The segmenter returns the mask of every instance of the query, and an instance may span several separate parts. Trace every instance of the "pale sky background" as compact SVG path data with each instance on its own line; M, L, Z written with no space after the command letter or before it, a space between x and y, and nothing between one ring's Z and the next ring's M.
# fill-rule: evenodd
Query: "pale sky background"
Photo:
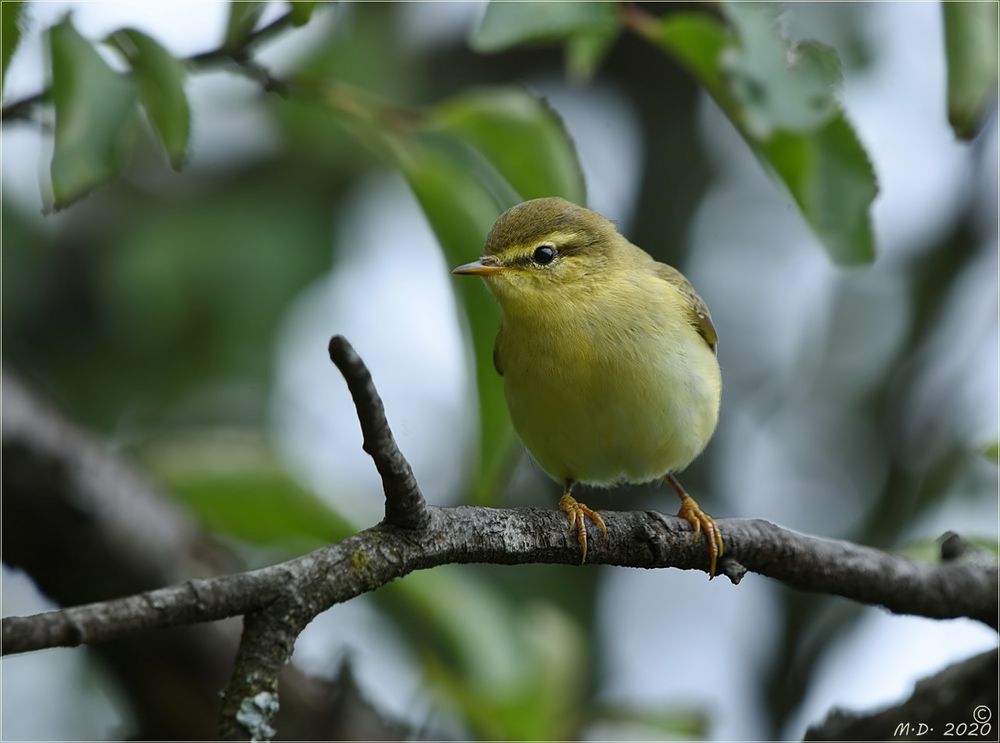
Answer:
M373 175L329 215L338 241L369 246L339 261L336 272L318 277L289 308L276 348L278 368L271 412L281 451L290 468L362 526L382 518L378 477L361 448L350 401L324 353L331 329L349 336L371 367L399 441L427 493L440 505L462 500L462 447L475 437L474 381L446 266L413 196L397 176ZM658 705L688 702L706 707L714 717L713 738L744 739L763 735L755 700L744 692L778 637L772 582L751 575L737 588L690 572L603 569L598 620L606 698ZM804 347L822 324L838 274L781 191L711 102L702 101L700 135L715 160L716 176L694 219L688 275L712 308L726 343L753 343L773 388L796 387ZM949 229L956 195L973 166L968 145L956 142L943 112L944 74L939 7L934 4L885 3L871 7L870 22L883 50L865 75L846 77L844 102L879 175L881 191L873 212L881 255L865 280L893 297L893 266L903 251L931 245ZM996 634L972 621L939 622L872 611L822 657L822 670L786 735L794 739L835 705L863 711L908 695L914 680L996 644ZM843 498L843 488L874 489L878 472L804 487L786 444L788 430L818 431L829 412L817 401L774 411L781 437L757 430L751 407L736 399L725 413L713 445L727 461L714 488L728 495L725 516L761 516L803 531L837 534L859 515L846 509L818 526L814 499ZM123 724L114 691L78 650L54 650L1 660L4 738L106 737ZM996 252L962 279L964 291L947 304L945 321L932 348L951 360L922 382L928 403L946 396L968 441L994 441L998 430ZM294 662L317 673L348 652L369 699L392 713L420 722L429 712L417 668L390 623L363 597L322 615L300 638ZM594 208L615 220L627 235L643 152L629 104L608 87L572 88L549 78L526 81L553 102L577 143ZM235 100L255 94L246 82L222 72L192 77L189 89L195 121L189 176L271 146L275 141L265 118L225 115ZM216 46L226 16L225 2L72 3L76 25L90 39L127 24L152 33L178 55ZM3 195L41 211L38 181L45 168L45 147L32 127L17 126L2 131ZM71 3L30 4L31 27L8 72L7 95L12 99L37 89L45 78L39 30L60 19ZM993 497L948 502L911 529L910 538L935 538L946 529L996 534L997 504ZM406 16L417 44L466 34L483 3L413 5ZM872 322L871 344L858 352L886 356L903 335L904 309L890 301ZM4 568L3 614L22 614L49 608L28 580ZM265 49L265 58L278 68L334 18L320 12L306 29ZM980 167L983 220L992 220L997 199L996 168ZM794 32L836 45L835 29L804 12ZM725 298L745 294L748 282L759 296L780 299L736 306ZM784 271L766 271L751 247L761 245ZM726 660L722 674L709 673L701 647ZM998 161L995 121L985 146L987 164ZM919 430L926 414L918 398L907 412ZM402 243L413 258L404 268L395 259ZM391 346L378 328L395 327ZM383 307L378 317L356 308ZM858 447L873 432L858 431ZM80 676L95 680L84 692ZM272 2L267 18L282 10Z

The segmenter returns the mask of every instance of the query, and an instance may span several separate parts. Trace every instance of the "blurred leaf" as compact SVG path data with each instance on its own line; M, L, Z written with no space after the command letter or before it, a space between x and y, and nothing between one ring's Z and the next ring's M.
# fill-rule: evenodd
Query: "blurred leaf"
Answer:
M673 14L652 26L648 32L655 35L654 41L676 57L702 84L729 116L735 114L736 106L726 87L722 69L722 57L725 50L734 43L733 37L726 27L708 14L683 12Z
M942 537L911 541L894 550L896 554L916 560L927 562L940 562L942 558ZM1000 545L995 537L970 537L962 535L961 539L971 548L970 552L961 556L959 560L991 560L1000 559Z
M113 33L109 38L109 42L129 63L138 86L139 99L162 143L174 168L179 170L183 163L189 139L190 125L190 111L184 88L184 68L182 63L176 59L159 43L147 35L134 29L123 29Z
M309 550L345 538L356 531L351 524L336 513L313 493L300 486L278 462L273 452L262 438L245 435L199 432L158 440L142 449L141 457L151 473L166 485L170 494L186 506L211 531L256 545L268 547L280 546L299 551Z
M492 192L461 162L456 149L428 137L409 145L400 157L400 165L450 264L458 265L478 257L488 231L501 212L517 201ZM472 500L481 503L492 502L496 495L497 477L513 442L512 429L503 394L502 380L494 369L492 359L494 337L499 323L498 307L481 282L459 277L455 283L470 329L475 354L480 424L480 454Z
M948 76L948 114L951 125L958 136L967 139L972 138L986 115L986 109L997 86L998 72L998 29L997 2L942 2Z
M428 658L431 679L443 689L477 739L492 740L572 740L583 699L584 663L588 661L583 632L571 617L547 604L532 604L516 612L505 604L493 606L488 626L495 630L487 633L467 616L458 620L470 639L489 646L501 640L494 652L503 658L500 666L508 670L503 675L491 673L489 679L455 672L435 658ZM459 599L465 607L472 603L467 596Z
M54 151L51 169L55 207L63 207L116 175L122 165L129 127L134 115L135 90L131 82L113 71L103 60L89 41L80 36L68 17L49 30L52 77L51 95L55 111Z
M757 139L765 139L775 130L809 131L817 129L836 115L840 106L833 95L842 82L839 59L833 49L814 42L790 43L781 38L778 28L779 7L730 2L723 5L727 16L733 23L741 42L739 48L728 48L722 59L731 90L742 106L745 128Z
M521 200L550 196L560 196L576 203L585 203L586 197L583 177L574 147L558 115L542 100L521 89L513 88L477 90L460 95L436 106L429 118L429 128L458 135L472 143L497 169L517 192Z
M645 708L618 706L607 706L598 710L592 720L596 723L611 723L618 727L625 728L625 738L637 740L705 740L709 735L709 721L706 715L700 710Z
M336 23L327 25L325 38L307 51L296 66L293 79L307 84L322 87L339 84L350 85L370 96L380 96L398 103L408 103L420 100L421 87L427 83L419 67L413 64L400 28L400 3L367 2L342 4L337 6Z
M840 114L815 133L806 135L783 131L777 132L765 142L759 143L757 148L786 184L807 220L833 260L842 266L870 263L876 255L869 209L878 191L871 163L853 128Z
M504 88L469 92L439 104L429 113L419 146L410 146L399 160L451 264L458 265L479 256L488 229L502 211L526 199L557 195L579 203L585 203L585 186L575 150L558 116L541 100L520 89ZM495 303L479 281L459 280L457 284L470 325L475 353L480 404L481 436L480 470L474 490L476 502L492 502L498 485L497 479L509 461L512 432L503 396L502 382L493 365L493 344L500 317Z
M228 423L255 426L266 419L266 392L275 357L270 351L293 298L330 267L329 197L318 187L297 191L295 199L288 197L302 179L301 167L287 173L270 168L255 172L240 172L214 189L206 188L149 209L138 207L129 226L105 252L93 278L98 306L93 328L73 334L84 345L98 343L105 353L73 356L67 348L53 349L81 375L87 370L78 367L90 358L92 378L78 388L88 391L85 405L114 419L125 411L140 425Z
M824 79L833 80L833 64L827 54L809 46L806 72L787 71L784 77L799 80L779 94L767 87L756 91L754 111L749 111L743 99L754 96L748 71L734 82L727 75L727 57L742 54L750 42L753 49L765 44L779 47L783 59L795 58L795 49L786 45L769 24L767 38L755 34L751 42L737 38L715 18L702 13L675 13L657 22L644 31L698 78L758 156L782 179L804 216L834 261L843 265L871 262L874 257L874 241L869 210L878 190L869 158L843 113L826 111L832 98L818 96ZM744 19L741 23L759 31L770 14L755 4L741 5L735 14ZM752 57L770 59L776 52L765 54L757 50ZM769 133L757 132L765 123L771 124ZM789 123L807 126L805 130L788 128ZM796 93L801 99L797 102L783 99ZM762 17L747 22L746 16L756 13ZM780 95L782 102L765 102Z
M924 562L939 562L941 559L941 544L939 539L932 539L928 538L909 542L897 548L894 552L900 556Z
M986 446L983 450L983 456L995 463L1000 464L1000 442L994 442L993 444Z
M965 541L969 543L975 549L985 555L989 555L995 559L1000 560L1000 544L996 537L964 537Z
M2 72L0 72L0 86L5 79L7 69L20 40L22 29L23 12L25 3L19 0L4 1L0 7L0 32L3 38L2 55Z
M503 595L487 581L478 580L475 571L462 567L448 566L437 570L415 572L392 585L391 595L384 596L393 617L400 621L402 631L411 637L415 644L437 650L425 661L437 672L464 682L479 689L504 687L516 682L519 665L519 650L512 608ZM455 606L462 606L462 611L455 611Z
M230 0L228 16L223 45L226 50L231 52L240 48L253 31L267 4L266 0Z
M571 0L549 0L536 2L490 2L479 25L475 29L470 40L472 47L478 52L495 52L515 45L561 39L579 33L610 33L618 24L616 4L610 1L590 2L579 2Z
M567 71L571 79L577 82L585 82L591 79L618 37L621 29L617 26L593 31L582 31L574 34L566 40L565 49Z
M317 0L289 0L292 24L296 26L301 26L308 23L317 4Z
M3 298L0 316L1 330L5 337L3 353L8 363L20 366L25 363L17 355L25 337L34 349L39 342L39 333L31 332L46 321L44 309L46 280L51 278L53 265L65 265L55 257L57 252L46 237L47 226L15 199L5 197L0 204L0 242L3 248L1 280Z

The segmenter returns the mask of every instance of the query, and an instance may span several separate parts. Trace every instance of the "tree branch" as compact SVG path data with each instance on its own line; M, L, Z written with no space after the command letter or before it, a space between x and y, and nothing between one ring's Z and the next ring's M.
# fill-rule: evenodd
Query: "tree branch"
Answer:
M806 741L825 741L915 739L931 733L933 738L943 739L947 736L959 740L986 740L998 718L998 651L993 649L949 666L935 674L918 681L912 694L901 703L873 712L859 714L837 709L831 712L823 722L808 729L805 736ZM970 725L977 723L993 723L990 728L977 724L968 732ZM921 733L920 724L926 726Z
M99 643L141 630L216 620L260 610L291 594L305 592L308 609L317 613L417 570L452 563L524 564L528 563L579 564L579 546L559 511L535 508L503 509L461 506L448 508L427 506L427 527L415 530L384 523L303 556L255 571L203 579L118 599L23 617L7 617L2 620L3 655L54 647ZM803 590L837 595L867 604L880 605L894 613L940 618L970 617L997 627L997 566L921 562L850 543L801 535L762 520L719 520L727 541L726 561L738 560L747 569ZM694 542L687 521L651 512L601 512L609 529L607 540L596 539L588 551L588 563L648 568L709 569L703 545Z
M62 607L134 594L198 577L217 575L240 569L240 560L197 526L191 515L170 499L107 442L70 423L5 365L0 380L3 398L0 455L2 459L2 532L3 560L9 567L25 571L43 594ZM217 728L219 688L226 682L239 641L239 624L231 621L182 627L152 635L136 634L94 647L94 656L111 675L129 705L130 733L138 740L189 740L210 737Z
M408 462L399 450L385 416L384 408L367 368L346 339L341 336L334 336L329 343L329 356L345 378L355 404L364 439L363 450L371 456L382 479L386 502L386 521L403 527L418 528L425 526L429 517L425 501Z
M2 450L3 562L26 572L44 594L62 606L104 600L238 569L240 560L198 528L190 516L137 471L121 453L66 420L5 366L0 376L3 398L0 443ZM148 740L204 740L214 737L219 727L219 691L229 680L241 633L239 623L230 621L181 626L155 634L135 633L92 648L128 699L131 737ZM289 665L281 671L282 709L279 722L287 739L403 739L407 731L361 697L347 672L333 680L308 678ZM352 714L341 714L348 705Z
M450 563L553 563L577 565L580 550L560 511L536 508L432 507L425 504L409 466L394 442L382 405L366 367L345 339L337 337L330 342L330 356L347 379L364 433L365 449L374 459L385 484L387 517L381 524L303 556L254 571L188 582L123 598L24 617L2 619L2 653L8 654L53 647L103 642L141 630L246 615L235 672L225 693L222 732L229 737L267 737L277 706L277 673L289 659L297 634L320 612L417 570ZM728 549L720 568L736 584L747 570L777 579L802 590L838 595L864 603L883 606L893 612L939 618L971 617L997 627L998 565L953 560L940 563L920 562L850 543L801 535L761 520L720 520ZM687 521L653 512L603 512L609 536L595 540L588 553L589 563L648 568L670 567L708 571L707 550L694 540Z
M223 740L270 740L275 734L272 724L278 710L278 681L281 670L291 657L296 639L311 618L304 615L296 596L287 599L246 615L244 619L244 629L231 678L224 693L220 717L219 737Z

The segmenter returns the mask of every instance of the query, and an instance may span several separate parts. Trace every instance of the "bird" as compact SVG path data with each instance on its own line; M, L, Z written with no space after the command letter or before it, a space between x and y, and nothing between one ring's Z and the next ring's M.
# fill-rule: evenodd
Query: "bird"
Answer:
M580 543L583 564L587 554L587 520L595 524L607 539L607 526L599 513L573 498L577 484L601 487L662 481L671 486L682 502L677 515L691 524L696 542L704 532L712 578L725 545L717 524L684 489L676 477L705 449L717 426L721 397L721 372L717 357L718 336L707 306L680 271L653 258L618 232L614 223L598 213L556 196L524 201L504 211L489 230L481 258L453 269L455 275L481 277L501 308L501 320L493 351L494 366L503 379L505 400L516 432L542 470L565 489L559 503Z

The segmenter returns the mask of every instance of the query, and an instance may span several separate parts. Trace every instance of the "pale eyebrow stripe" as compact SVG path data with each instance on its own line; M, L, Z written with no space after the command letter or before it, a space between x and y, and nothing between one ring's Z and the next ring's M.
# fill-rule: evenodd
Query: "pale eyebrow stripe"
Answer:
M571 242L580 235L579 231L563 231L555 232L547 236L547 240L541 241L536 245L532 246L532 249L544 244L548 244L550 240L555 243L557 248L567 243Z

